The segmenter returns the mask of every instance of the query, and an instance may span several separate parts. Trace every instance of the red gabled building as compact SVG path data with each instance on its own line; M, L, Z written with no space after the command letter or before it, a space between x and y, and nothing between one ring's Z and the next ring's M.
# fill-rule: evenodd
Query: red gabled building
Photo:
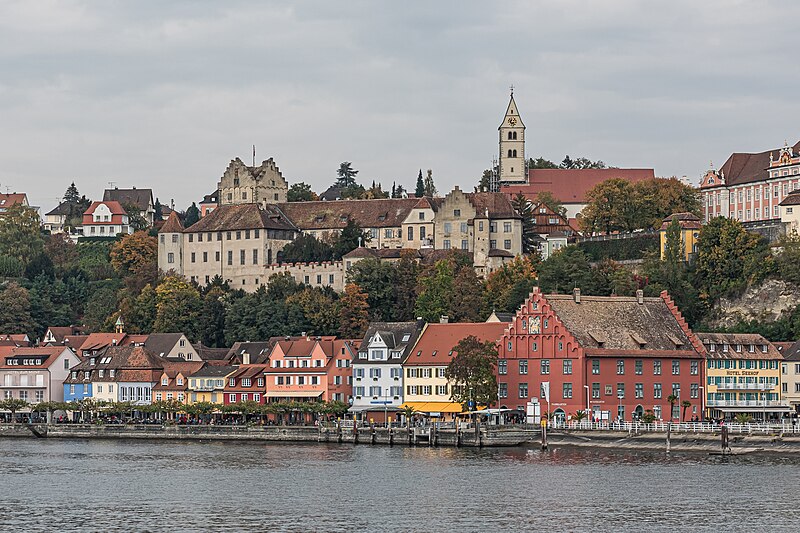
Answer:
M233 404L241 402L254 401L261 404L265 403L265 394L266 390L264 373L268 366L267 364L246 364L241 366L233 374L229 375L223 391L223 400L225 405Z
M664 291L660 297L644 297L640 290L636 297L607 297L581 296L579 288L571 295L543 295L536 287L506 329L499 346L498 379L501 407L527 410L529 402L540 403L542 413L551 412L558 418L565 419L588 406L593 418L614 420L618 417L629 421L650 411L659 419L669 420L669 396L674 393L681 401L688 400L700 410L700 388L703 382L704 347L691 331L675 305ZM541 383L548 383L550 399L545 401Z

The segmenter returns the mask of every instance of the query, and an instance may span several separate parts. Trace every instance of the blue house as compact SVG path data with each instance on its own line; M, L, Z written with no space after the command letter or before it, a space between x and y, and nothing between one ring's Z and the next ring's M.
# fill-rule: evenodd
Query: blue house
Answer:
M73 370L63 384L64 390L64 402L78 401L93 396L92 383L88 379L84 380L83 372Z

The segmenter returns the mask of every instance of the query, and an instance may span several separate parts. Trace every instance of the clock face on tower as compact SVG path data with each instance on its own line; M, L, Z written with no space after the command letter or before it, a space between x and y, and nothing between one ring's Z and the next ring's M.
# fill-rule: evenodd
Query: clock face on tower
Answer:
M518 120L514 117L510 117L508 120L508 124L513 127L514 126L516 125L517 121Z

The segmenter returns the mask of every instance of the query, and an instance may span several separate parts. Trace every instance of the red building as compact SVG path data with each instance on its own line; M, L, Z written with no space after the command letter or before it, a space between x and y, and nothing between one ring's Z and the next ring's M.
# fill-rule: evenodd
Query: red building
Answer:
M266 390L264 373L269 366L266 364L246 364L239 367L238 370L229 376L224 388L223 399L225 405L234 404L240 402L253 401L260 403L265 403L265 394Z
M542 413L549 411L559 418L566 418L588 406L595 419L601 418L629 420L650 411L659 419L669 419L669 395L674 394L700 408L700 389L703 381L704 363L703 346L691 331L673 302L664 291L660 297L643 297L641 291L634 297L607 297L581 296L579 288L571 295L543 295L536 287L507 328L501 340L497 372L501 407L527 409L529 402L540 402ZM542 383L549 383L549 402L543 397ZM675 418L683 411L676 405Z

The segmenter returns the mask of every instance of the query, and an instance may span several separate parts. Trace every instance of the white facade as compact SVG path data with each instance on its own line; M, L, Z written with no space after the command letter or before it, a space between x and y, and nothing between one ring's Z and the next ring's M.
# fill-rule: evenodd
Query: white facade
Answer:
M359 352L357 357L353 362L353 411L378 410L385 407L398 408L403 402L403 378L402 367L403 355L402 350L393 350L389 348L380 333L376 333L368 344L365 353L363 345Z

